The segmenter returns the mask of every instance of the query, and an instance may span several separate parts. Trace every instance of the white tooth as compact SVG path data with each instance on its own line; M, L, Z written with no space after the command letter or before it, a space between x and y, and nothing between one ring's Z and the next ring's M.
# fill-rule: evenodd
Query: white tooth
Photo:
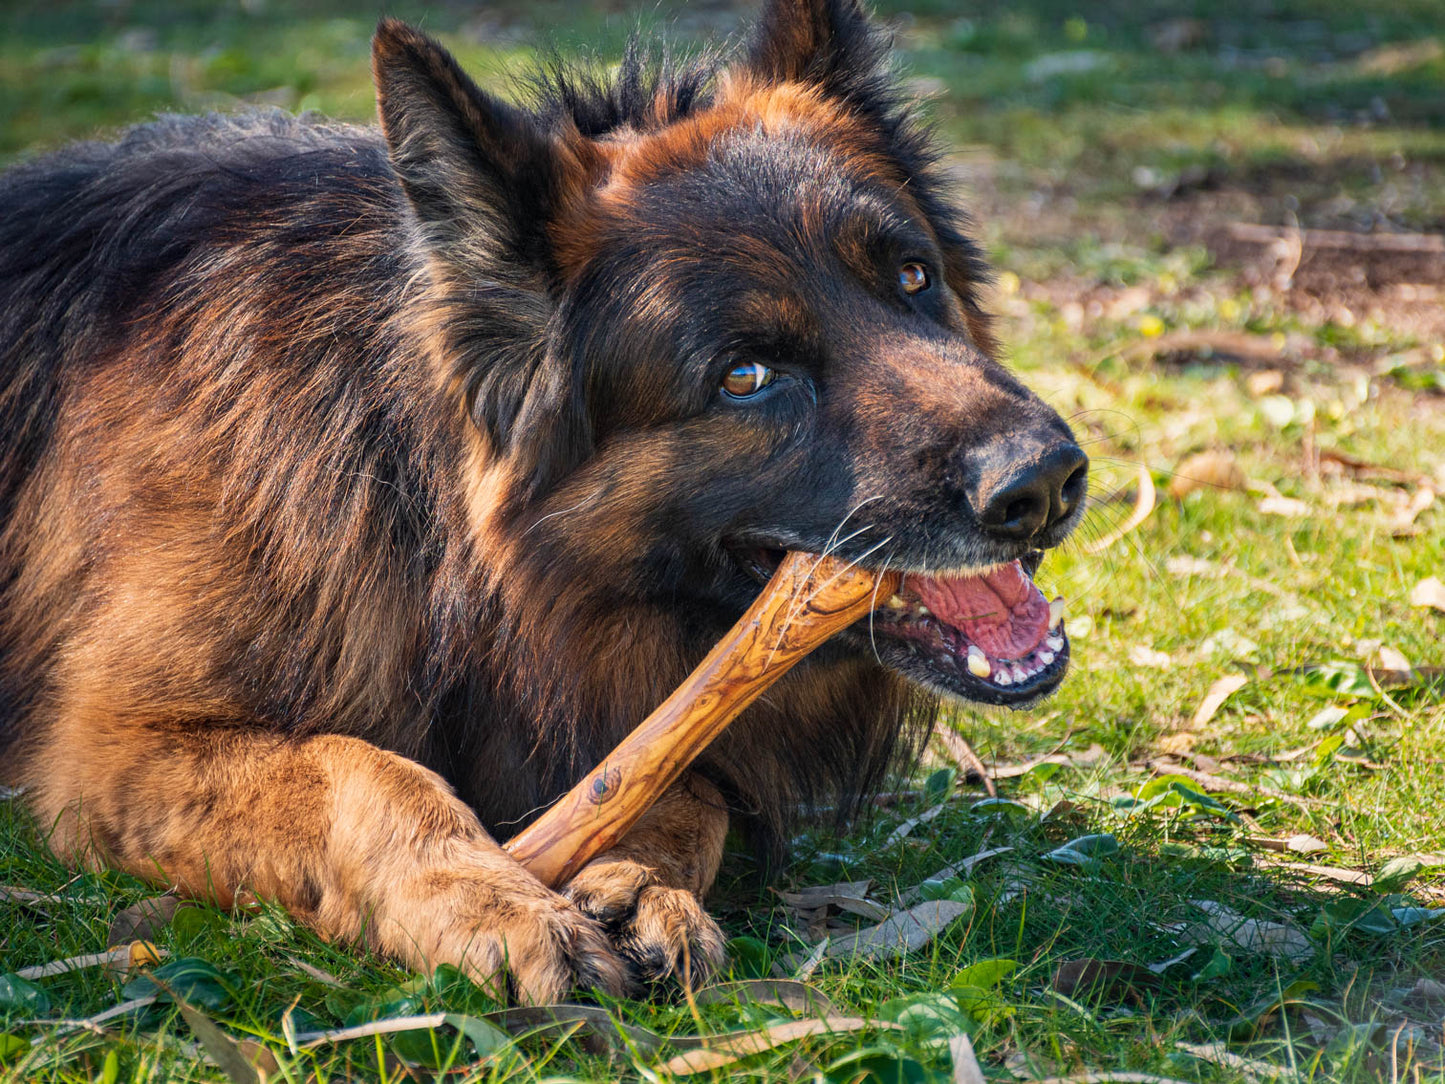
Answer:
M923 616L931 616L931 611L926 606L920 605L916 608L918 613Z
M1014 666L1012 671L1013 679L1016 683L1021 683L1025 681L1028 675L1019 666Z
M1007 668L1001 667L993 679L998 685L1005 686L1010 685L1013 680Z
M967 667L970 673L979 678L988 678L992 672L992 668L985 655L977 646L970 646L967 657Z
M1047 650L1043 650L1038 653L1038 660L1045 666L1052 664L1056 657L1053 651Z
M893 594L886 602L887 607L894 610L901 610L907 608L907 604L897 594Z
M1065 600L1061 597L1057 597L1049 603L1049 628L1053 628L1057 627L1064 617L1065 605Z
M1048 649L1055 652L1062 650L1064 643L1062 637L1051 636L1046 638L1045 643Z

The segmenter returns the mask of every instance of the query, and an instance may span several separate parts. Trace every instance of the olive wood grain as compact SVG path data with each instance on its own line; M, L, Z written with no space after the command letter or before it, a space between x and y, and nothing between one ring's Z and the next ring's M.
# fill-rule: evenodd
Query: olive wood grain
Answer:
M876 600L889 598L898 588L899 574L866 570L835 557L790 551L753 604L686 680L594 769L548 811L505 845L510 853L545 884L559 888L592 858L613 847L714 739L767 688L822 642L871 611Z

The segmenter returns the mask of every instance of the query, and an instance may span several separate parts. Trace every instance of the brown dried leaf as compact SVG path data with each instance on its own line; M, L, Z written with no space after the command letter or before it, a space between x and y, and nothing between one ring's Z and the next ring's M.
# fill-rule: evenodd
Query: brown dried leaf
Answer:
M182 906L182 901L173 895L165 895L142 900L122 910L112 919L106 945L113 947L139 940L151 941L169 925L178 909Z
M1229 697L1247 684L1248 679L1244 674L1237 673L1226 675L1216 680L1210 687L1195 713L1191 722L1192 728L1197 730L1205 726Z
M698 1004L725 1003L775 1004L794 1011L823 1016L839 1016L839 1010L821 991L803 982L789 979L754 979L720 983L706 987L696 992L694 999Z
M842 1034L868 1029L903 1030L900 1024L841 1016L830 1016L826 1018L791 1021L757 1030L702 1037L703 1047L676 1055L662 1066L663 1074L688 1075L709 1071L730 1065L746 1057L772 1049L784 1043L815 1035Z
M1261 1081L1294 1081L1299 1079L1298 1074L1286 1066L1278 1065L1256 1059L1244 1057L1228 1050L1225 1043L1196 1044L1180 1041L1175 1044L1177 1048L1201 1060L1234 1070L1251 1079Z
M1306 501L1275 494L1263 497L1257 504L1259 512L1266 515L1273 515L1288 518L1307 518L1313 514L1313 509Z
M142 940L126 945L118 946L102 953L86 954L21 969L14 973L20 977L31 980L97 967L103 967L128 969L155 964L169 954Z
M1187 731L1179 731L1166 735L1161 738L1156 747L1160 753L1172 756L1186 756L1191 753L1198 739L1198 735Z
M1248 918L1215 901L1193 900L1192 904L1207 915L1205 922L1187 924L1179 932L1182 937L1194 943L1210 943L1222 939L1245 951L1265 953L1299 966L1314 958L1315 948L1303 932L1295 927L1272 921Z
M1131 664L1142 667L1165 670L1172 668L1172 658L1168 653L1154 649L1145 644L1134 644L1129 647L1127 656Z
M1246 478L1234 455L1226 451L1207 451L1188 457L1177 466L1168 488L1169 495L1176 499L1181 499L1196 490L1203 488L1222 490L1244 490Z
M952 1077L953 1084L987 1084L970 1038L965 1032L949 1039L949 1047L953 1070Z
M1090 959L1061 962L1051 979L1050 986L1055 992L1076 1000L1098 998L1108 1001L1138 1001L1142 990L1156 989L1159 985L1159 977L1147 968L1126 961Z
M908 836L915 827L929 822L944 812L947 807L946 801L936 805L913 817L906 820L898 825L883 842L883 848L887 849Z
M923 901L895 914L877 925L834 938L825 953L830 958L859 956L870 959L883 959L901 956L924 947L952 922L972 910L972 904L950 900Z
M1416 584L1410 593L1409 600L1411 607L1432 608L1445 613L1445 583L1435 576L1430 576Z

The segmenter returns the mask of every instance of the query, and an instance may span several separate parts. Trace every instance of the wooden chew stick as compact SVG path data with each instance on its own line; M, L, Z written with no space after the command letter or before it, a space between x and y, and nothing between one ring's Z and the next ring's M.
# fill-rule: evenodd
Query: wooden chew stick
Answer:
M549 887L561 887L589 860L614 846L730 722L807 653L872 610L875 599L887 599L898 589L900 574L860 569L839 558L790 551L751 607L685 681L587 776L537 820L506 844L506 850Z

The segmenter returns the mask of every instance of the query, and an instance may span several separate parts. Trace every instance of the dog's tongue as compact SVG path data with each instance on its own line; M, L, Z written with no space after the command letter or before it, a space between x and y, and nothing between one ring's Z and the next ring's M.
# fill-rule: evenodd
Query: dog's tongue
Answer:
M976 645L993 659L1019 659L1033 651L1048 633L1049 605L1043 595L1016 561L979 575L935 578L909 574L904 584L940 622L961 631L969 642Z

